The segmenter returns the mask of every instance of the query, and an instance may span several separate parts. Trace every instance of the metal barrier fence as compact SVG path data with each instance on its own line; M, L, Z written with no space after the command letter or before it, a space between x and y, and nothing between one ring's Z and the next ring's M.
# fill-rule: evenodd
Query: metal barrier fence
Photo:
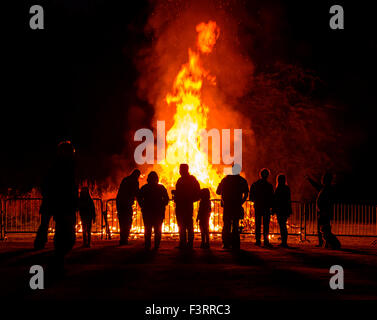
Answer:
M373 237L377 236L377 205L363 204L348 204L336 203L333 209L332 232L337 235L344 236L350 236ZM317 214L316 203L306 203L304 211L304 225L305 227L304 232L305 236L314 236L318 234Z
M304 228L303 225L302 203L294 202L292 204L293 214L289 217L287 225L289 234L301 236ZM210 220L210 233L217 233L221 232L223 224L222 214L224 214L220 199L212 199L212 212ZM242 219L240 225L243 234L255 234L255 222L253 205L251 201L246 201L244 205L244 219ZM171 199L165 212L165 217L162 229L164 233L178 233L178 227L175 215L175 210L174 203ZM116 208L116 203L115 199L111 199L106 202L106 214L109 227L111 233L119 233L119 225ZM144 233L144 226L141 211L139 205L135 202L133 210L133 220L131 233ZM272 216L270 224L270 234L273 235L280 234L279 228L276 216ZM200 232L199 224L195 222L198 211L198 203L194 203L194 228L195 232Z
M4 238L7 233L35 233L39 227L40 219L39 209L42 201L40 198L18 198L14 199L4 199L0 201L0 239ZM377 237L377 206L362 204L335 204L332 225L332 230L336 235L347 236ZM287 223L289 234L298 236L302 239L311 236L317 235L317 216L315 203L292 202L293 212ZM96 211L96 221L93 225L92 232L110 239L112 234L120 232L116 208L115 199L111 199L103 203L101 198L94 199ZM243 234L255 234L255 220L253 204L248 200L244 205L244 217L239 224ZM212 199L212 212L210 222L210 232L219 233L222 229L222 207L219 199ZM173 234L178 232L178 228L175 215L174 201L170 201L165 212L165 219L163 225L163 232ZM135 201L132 229L130 233L139 234L145 232L140 208ZM275 214L271 217L270 230L272 237L280 232ZM79 215L77 215L77 222L76 229L78 233L82 231ZM198 203L194 203L194 219L197 217ZM54 233L54 222L51 218L49 231ZM199 233L199 225L195 222L195 231Z
M7 199L2 201L1 220L1 229L4 235L7 233L33 233L37 232L40 222L41 217L39 212L42 199L40 198L17 198L13 199ZM94 198L93 200L96 212L96 220L92 227L92 233L102 233L103 227L103 207L101 199ZM77 222L76 227L77 232L82 232L81 221L78 212L75 217ZM49 228L49 232L54 232L54 222L51 218Z
M36 232L39 226L40 221L40 217L39 210L43 199L37 198L18 198L16 199L9 199L5 200L4 228L6 233L21 233Z
M5 237L5 226L4 222L5 210L5 200L1 199L0 200L0 240L3 240Z

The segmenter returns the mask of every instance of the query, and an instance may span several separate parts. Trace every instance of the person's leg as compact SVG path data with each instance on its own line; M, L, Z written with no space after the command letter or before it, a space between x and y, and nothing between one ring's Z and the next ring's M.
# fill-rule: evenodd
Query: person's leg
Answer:
M126 243L128 243L129 235L131 230L133 217L133 211L132 207L130 207L127 212L126 219L126 226L125 235Z
M53 267L53 271L59 274L63 272L64 270L64 248L63 244L64 240L63 236L64 234L64 228L63 223L61 218L56 218L55 221L54 248L55 250L54 255L54 259L52 267Z
M34 243L34 248L38 250L44 248L46 243L47 243L48 237L48 230L51 217L51 215L44 211L41 215L41 220Z
M82 220L82 233L83 241L83 245L85 248L88 244L87 235L88 229L87 231L88 227L87 222Z
M317 227L318 241L318 245L316 246L321 247L323 246L323 237L322 235L320 217L318 217L317 222Z
M74 245L76 239L75 234L75 227L76 221L75 212L61 212L55 216L55 226L54 245L55 251L50 265L49 266L51 273L49 274L53 277L60 277L64 275L64 259L66 254L71 250Z
M91 233L92 227L92 223L91 219L88 223L87 228L87 244L89 248L91 245Z
M144 221L144 225L145 229L144 231L145 243L145 247L146 249L150 249L151 247L151 242L152 228L152 224Z
M232 248L236 250L240 249L240 241L239 224L239 219L233 219L232 222Z
M154 225L154 237L155 249L158 249L160 245L162 233L162 222L156 222Z
M186 222L183 222L183 247L185 247L186 249L188 242L188 227Z
M206 249L210 248L209 233L209 231L206 231L205 240L205 248L208 248Z
M209 221L206 221L204 228L205 226L204 234L205 232L205 244L206 248L209 248L210 244L209 243Z
M56 218L54 243L57 256L65 258L64 257L73 247L76 239L75 234L75 216L68 216L59 217L57 220Z
M330 230L330 226L326 223L322 223L321 226L321 230L322 236L324 240L326 245L330 245L329 244L330 237L329 236L331 232Z
M231 232L231 221L228 215L223 215L223 224L222 235L223 247L226 248L230 248L231 244L230 238Z
M332 233L331 226L331 222L329 219L328 228L328 237L331 239L330 244L332 249L340 250L339 249L341 248L341 244L337 237Z
M287 221L287 217L283 216L279 216L277 217L278 221L280 230L281 238L281 242L282 246L287 246L287 241L288 235L286 223Z
M330 218L326 216L321 219L321 232L326 244L326 247L330 247L329 246L333 249L340 249L341 245L339 241L336 236L332 233L331 228L331 223Z
M187 234L188 238L187 243L188 248L193 248L194 237L194 233L193 218L192 216L188 216L187 219Z
M270 214L267 210L263 215L263 235L264 245L269 244L269 230L270 218Z
M255 211L255 236L256 244L259 245L260 245L261 241L261 223L262 217L261 213L256 210Z
M199 223L201 235L201 243L200 247L203 248L205 247L206 240L205 229L205 225L203 221L201 220L200 219Z
M127 243L126 232L125 233L126 227L126 220L125 213L123 212L119 213L118 212L118 217L120 233L120 245L126 244Z
M187 244L187 227L185 222L182 218L180 230L180 247L182 248L186 248Z
M176 218L178 226L179 236L179 248L184 248L186 245L186 233L185 226L184 222L182 218L182 213L180 213L176 212Z
M318 217L319 233L320 233L326 248L328 248L329 244L330 244L329 241L330 240L328 236L329 234L328 226L329 222L329 220L325 214L324 213L320 213Z

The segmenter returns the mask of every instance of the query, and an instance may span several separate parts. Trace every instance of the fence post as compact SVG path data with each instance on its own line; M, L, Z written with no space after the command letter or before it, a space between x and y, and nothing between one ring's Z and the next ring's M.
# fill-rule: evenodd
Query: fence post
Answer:
M100 199L101 207L100 211L101 213L101 225L100 223L101 227L100 230L101 234L100 239L103 240L103 205L102 198Z
M304 236L305 234L304 238L304 241L307 241L307 222L306 213L307 205L308 204L304 203L304 214L303 212L304 216Z
M303 228L302 224L303 220L302 214L303 210L302 211L303 207L303 205L301 202L299 206L300 214L300 242L304 241L303 240L302 238Z
M7 231L7 203L8 199L4 199L6 200L3 200L3 219L2 217L3 225L3 238L6 239L7 235L6 237Z
M106 239L109 240L111 240L111 234L110 227L108 221L108 210L109 206L108 204L110 200L108 199L105 204L105 211L103 211L103 216L105 224L106 235ZM112 213L112 222L113 220L113 210Z
M3 223L3 201L4 200L0 199L0 240L4 240L3 229L4 228Z

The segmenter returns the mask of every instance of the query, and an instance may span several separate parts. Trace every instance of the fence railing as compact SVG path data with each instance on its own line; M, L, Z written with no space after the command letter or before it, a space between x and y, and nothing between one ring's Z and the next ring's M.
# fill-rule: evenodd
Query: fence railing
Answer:
M6 233L33 233L37 232L40 222L41 217L39 212L42 201L42 198L17 198L13 199L1 200L1 223L2 237L3 239ZM92 227L92 233L101 233L103 229L103 209L102 200L98 198L94 198L93 200L96 212L96 220ZM81 221L78 213L76 215L76 228L77 232L82 232ZM50 219L49 231L54 232L55 228L53 219Z
M289 233L293 235L301 235L303 229L302 208L302 204L298 202L292 202L293 212L288 221L288 225ZM221 232L223 224L223 218L222 220L223 210L220 199L212 199L212 211L210 221L210 231L213 233L217 233ZM244 219L241 220L241 225L242 233L249 234L255 233L255 221L253 205L251 201L247 201L244 205ZM175 215L174 203L171 199L165 212L165 217L162 229L164 233L178 233L178 228ZM119 232L119 227L116 209L115 199L111 199L106 202L107 214L108 221L111 232ZM134 233L144 233L144 226L140 209L136 202L134 206L133 222L131 232ZM279 234L279 229L276 216L272 216L270 227L270 234ZM197 215L198 209L198 203L194 203L194 222ZM195 222L194 227L195 231L199 233L199 225Z
M337 235L346 236L377 236L377 206L368 204L346 204L338 203L334 205L332 221L332 232ZM304 224L305 228L304 232L305 236L313 236L318 234L317 212L315 203L306 203L304 211Z
M5 237L5 225L4 221L5 213L5 201L2 199L0 199L0 240L3 240Z
M334 205L334 211L332 223L332 230L336 235L347 236L359 236L364 237L377 236L377 206L368 204L344 204L340 203ZM4 238L7 233L35 233L38 229L40 221L39 211L42 199L38 198L18 198L0 200L0 239ZM292 202L293 212L287 223L289 234L299 236L302 240L308 236L316 236L318 231L316 207L315 203ZM116 208L115 199L111 199L104 202L99 198L95 198L96 219L91 231L111 239L111 235L119 232L119 226ZM241 221L240 226L243 234L255 234L255 216L252 202L248 201L244 205L244 217ZM212 212L210 222L210 232L219 233L222 229L222 218L223 210L219 199L212 199ZM173 234L178 232L178 228L175 215L175 202L170 201L165 212L165 219L163 225L163 232ZM132 229L130 233L139 234L144 232L144 226L140 208L135 201ZM276 216L272 215L270 225L270 235L280 234ZM77 222L76 229L78 233L82 231L80 218L77 213ZM49 232L54 233L54 222L51 218ZM197 217L198 203L194 203L194 219ZM195 221L195 231L199 232L199 225Z

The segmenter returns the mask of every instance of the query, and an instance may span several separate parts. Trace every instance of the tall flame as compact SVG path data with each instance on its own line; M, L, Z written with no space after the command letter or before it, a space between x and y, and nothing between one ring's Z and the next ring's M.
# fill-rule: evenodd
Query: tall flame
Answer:
M207 23L201 23L195 27L198 33L197 42L197 47L195 51L189 48L188 53L188 62L183 65L180 70L175 79L172 91L166 95L166 101L168 105L175 104L176 110L174 117L174 123L168 132L166 138L167 145L166 152L166 158L159 165L159 171L162 177L170 188L174 186L179 176L179 164L184 163L189 163L190 173L196 176L202 187L208 187L213 193L221 179L221 175L212 165L208 163L208 155L200 150L200 138L201 130L207 129L207 120L209 109L202 101L202 90L203 82L208 81L211 85L216 85L216 78L212 76L202 67L200 59L201 55L211 53L220 33L220 29L213 20Z

